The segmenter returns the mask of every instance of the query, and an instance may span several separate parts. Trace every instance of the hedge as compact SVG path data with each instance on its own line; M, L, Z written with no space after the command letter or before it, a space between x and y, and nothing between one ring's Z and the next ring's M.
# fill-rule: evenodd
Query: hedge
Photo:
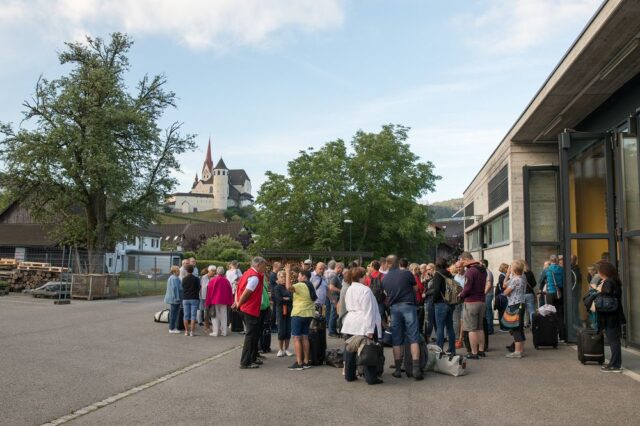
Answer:
M215 260L201 259L197 259L196 262L199 271L203 271L207 269L209 265L215 265L216 267L223 266L226 272L229 261ZM238 266L243 272L250 268L250 262L238 262Z

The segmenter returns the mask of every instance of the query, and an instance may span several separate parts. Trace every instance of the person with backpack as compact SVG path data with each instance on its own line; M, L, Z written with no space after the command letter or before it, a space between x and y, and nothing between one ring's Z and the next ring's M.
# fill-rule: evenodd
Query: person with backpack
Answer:
M285 269L286 276L285 281L286 288L293 296L291 319L291 332L294 342L294 350L296 358L296 362L289 367L290 370L303 370L311 367L310 362L310 356L309 333L311 322L314 317L317 298L314 287L309 281L312 273L308 270L303 270L297 273L297 283L292 283L292 273L291 264L286 264Z
M380 261L375 260L370 263L368 268L369 272L365 279L365 285L370 288L376 300L380 316L383 324L385 324L385 314L386 308L384 302L384 295L382 287L382 281L384 274L380 272L381 268Z
M453 325L453 313L455 308L455 304L449 304L445 299L445 294L447 291L447 285L457 286L451 274L447 268L447 260L443 257L438 257L435 262L436 270L433 279L433 301L437 334L436 344L444 351L444 336L446 328L448 343L448 352L451 356L455 354L455 331Z
M549 259L549 265L544 271L546 278L546 283L542 291L545 295L546 303L552 304L556 309L558 320L559 339L565 341L566 339L566 332L564 324L564 304L562 299L563 295L564 273L564 268L558 264L558 255L551 255Z

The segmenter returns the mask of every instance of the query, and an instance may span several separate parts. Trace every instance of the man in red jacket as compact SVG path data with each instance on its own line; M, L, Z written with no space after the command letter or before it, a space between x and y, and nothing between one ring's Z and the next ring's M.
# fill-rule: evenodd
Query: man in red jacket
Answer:
M261 257L255 257L252 261L251 266L242 276L239 281L236 296L236 302L232 305L232 309L239 309L242 314L246 329L245 338L241 358L240 369L254 368L258 368L262 362L256 359L257 349L261 329L260 324L260 308L262 300L264 273L266 266L266 260Z

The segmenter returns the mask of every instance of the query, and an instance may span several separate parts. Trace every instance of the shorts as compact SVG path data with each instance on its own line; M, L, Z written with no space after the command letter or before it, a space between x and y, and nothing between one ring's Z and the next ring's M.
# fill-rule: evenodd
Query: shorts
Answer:
M293 316L291 319L291 335L295 337L308 336L311 322L313 317L303 317Z
M483 302L477 302L473 303L464 303L463 320L463 327L464 331L478 331L483 330L483 320L485 316L485 310L486 304Z
M414 304L404 303L393 304L390 308L391 314L391 323L392 345L395 346L400 346L406 343L418 343L420 338L416 306ZM404 340L406 336L407 341Z
M200 301L196 299L192 300L183 300L184 321L197 321L197 313Z

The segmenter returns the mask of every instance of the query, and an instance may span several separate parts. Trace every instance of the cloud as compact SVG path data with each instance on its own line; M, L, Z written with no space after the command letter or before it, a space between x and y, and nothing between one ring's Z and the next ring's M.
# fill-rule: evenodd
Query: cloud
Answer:
M490 0L487 7L478 14L467 13L454 17L453 24L459 30L465 32L469 44L483 53L501 54L506 53L518 53L542 44L565 33L567 26L571 26L585 22L594 14L602 0Z
M280 0L134 0L38 0L31 1L0 0L0 25L25 30L25 26L45 37L73 37L86 29L116 28L134 35L159 35L176 40L194 50L212 49L223 50L235 45L245 45L257 47L268 45L277 36L291 31L312 32L324 30L341 25L344 19L343 0L298 0L294 1Z

